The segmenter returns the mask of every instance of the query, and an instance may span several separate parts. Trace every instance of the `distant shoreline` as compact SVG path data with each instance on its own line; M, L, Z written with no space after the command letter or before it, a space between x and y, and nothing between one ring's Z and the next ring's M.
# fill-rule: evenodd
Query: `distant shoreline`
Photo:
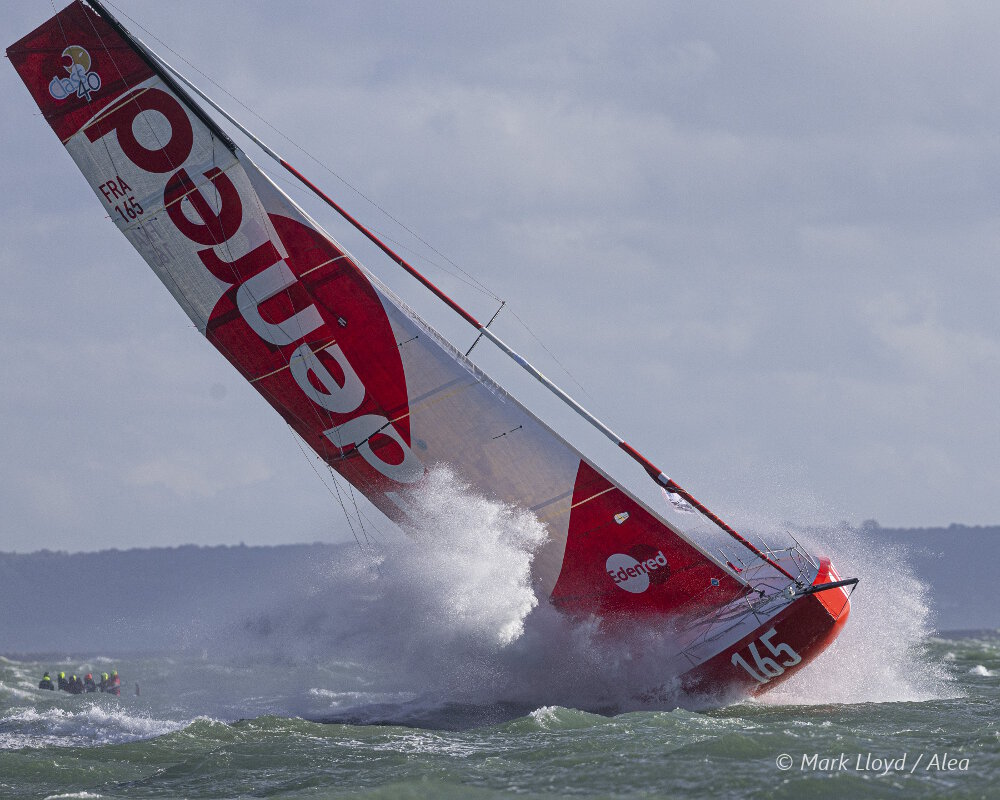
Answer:
M75 552L41 550L30 553L0 553L0 607L5 608L0 637L6 652L60 659L70 654L91 653L100 655L159 654L194 645L222 621L252 625L254 619L297 601L309 602L308 587L328 585L331 568L353 558L356 542L310 544L178 546ZM1000 563L1000 527L950 525L946 528L887 529L870 520L852 531L870 543L868 556L878 559L884 551L886 562L880 580L859 583L859 603L867 592L892 592L893 559L904 553L905 570L912 570L926 589L926 600L933 608L932 624L944 638L1000 628L1000 610L983 589L993 584L995 564Z

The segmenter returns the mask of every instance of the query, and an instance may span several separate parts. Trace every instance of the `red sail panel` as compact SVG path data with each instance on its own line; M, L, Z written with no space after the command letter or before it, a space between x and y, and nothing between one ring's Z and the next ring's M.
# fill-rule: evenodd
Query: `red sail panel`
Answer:
M537 592L576 613L684 613L721 603L743 591L739 582L621 487L613 484L574 449L486 376L364 270L242 153L236 152L96 14L77 1L9 49L8 54L47 119L87 179L104 209L208 339L318 454L391 518L403 522L411 512L407 493L419 486L427 470L445 464L478 492L533 511L547 527L550 541L534 561Z
M745 590L742 585L727 575L720 575L716 565L706 560L702 553L668 529L646 509L585 462L581 462L574 490L563 567L551 596L554 602L575 613L613 617L672 613L698 615L729 602ZM606 579L594 581L594 575L602 568Z
M61 141L66 141L87 122L133 87L153 76L153 72L140 56L83 3L75 2L37 29L9 47L6 52L45 117Z

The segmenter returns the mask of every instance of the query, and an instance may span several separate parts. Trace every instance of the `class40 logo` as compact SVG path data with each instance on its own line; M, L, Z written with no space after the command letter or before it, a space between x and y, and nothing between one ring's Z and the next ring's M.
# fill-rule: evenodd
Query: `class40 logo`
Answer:
M49 86L50 95L57 100L64 100L72 95L83 98L90 102L92 93L98 91L101 87L101 79L97 72L91 70L92 62L89 52L81 46L73 45L66 48L61 54L64 59L69 59L69 64L63 64L62 68L68 73L68 77L54 76L51 80Z

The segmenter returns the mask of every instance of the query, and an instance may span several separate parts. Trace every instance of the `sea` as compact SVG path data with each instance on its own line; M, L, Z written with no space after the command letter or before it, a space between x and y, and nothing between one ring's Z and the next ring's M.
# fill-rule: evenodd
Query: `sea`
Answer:
M842 798L847 797L1000 798L1000 631L932 635L919 647L936 684L908 687L915 695L850 701L802 703L793 694L705 709L638 710L605 714L562 705L525 706L516 702L477 704L387 695L366 683L358 664L327 663L308 673L297 667L233 665L196 657L33 659L0 661L0 797L9 798L434 798L542 797ZM71 695L34 688L43 669L101 673L115 667L124 678L123 695Z
M656 630L640 630L625 644L589 621L571 621L534 596L530 565L545 532L535 518L481 498L449 497L446 474L420 514L429 527L392 546L347 550L304 571L277 573L236 591L207 596L193 624L131 632L126 614L116 624L125 634L119 651L14 653L0 640L0 798L480 798L515 796L546 798L1000 798L1000 630L938 632L934 624L935 599L899 549L876 548L856 532L828 542L842 573L861 577L844 631L827 651L759 699L688 697L670 688L664 640ZM96 675L117 669L123 693L71 695L36 688L43 671ZM205 579L190 569L148 578L176 582L176 595L197 599ZM129 652L125 644L142 640L145 652Z

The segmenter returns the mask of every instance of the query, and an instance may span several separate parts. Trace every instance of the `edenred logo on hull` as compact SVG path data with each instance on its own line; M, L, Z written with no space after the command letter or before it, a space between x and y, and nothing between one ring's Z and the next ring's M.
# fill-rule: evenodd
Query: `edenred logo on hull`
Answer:
M650 584L651 574L659 571L668 569L668 562L661 549L655 555L642 561L638 560L631 555L616 553L610 556L606 562L606 572L618 587L631 593L637 594L646 591Z

